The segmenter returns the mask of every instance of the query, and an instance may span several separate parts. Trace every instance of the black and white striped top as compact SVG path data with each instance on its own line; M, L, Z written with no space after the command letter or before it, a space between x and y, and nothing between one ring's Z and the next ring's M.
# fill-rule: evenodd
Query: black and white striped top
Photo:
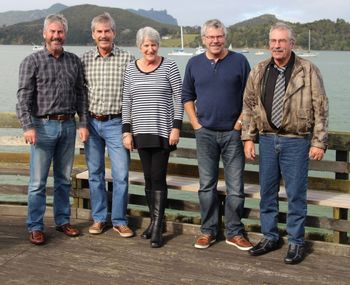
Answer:
M137 66L136 61L130 63L125 71L122 110L123 132L131 132L135 139L135 144L137 148L146 147L163 147L168 148L167 141L172 128L181 128L183 116L183 107L181 101L181 93L182 83L179 71L175 61L167 58L162 58L160 65L153 71L146 73L141 71Z

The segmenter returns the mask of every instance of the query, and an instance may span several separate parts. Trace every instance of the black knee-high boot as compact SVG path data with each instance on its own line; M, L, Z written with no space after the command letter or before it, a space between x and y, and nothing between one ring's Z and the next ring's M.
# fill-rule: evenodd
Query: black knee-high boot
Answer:
M154 223L154 219L153 200L153 193L151 190L145 189L145 194L147 203L149 208L150 218L150 223L146 229L141 235L141 239L150 239L152 234L152 231Z
M154 191L153 195L154 207L154 223L151 238L151 247L153 248L157 248L162 246L163 244L163 239L162 235L163 229L163 223L164 217L165 207L167 200L167 190L163 190L165 191Z

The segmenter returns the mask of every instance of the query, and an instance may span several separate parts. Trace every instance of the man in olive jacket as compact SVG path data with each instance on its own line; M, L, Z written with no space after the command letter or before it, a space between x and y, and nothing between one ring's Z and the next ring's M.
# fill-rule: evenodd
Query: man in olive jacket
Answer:
M256 155L254 142L259 141L259 174L261 199L260 204L260 210L261 230L264 236L260 242L249 251L251 255L258 256L279 248L278 217L278 194L281 176L283 178L288 199L288 207L287 228L289 245L287 254L283 261L287 264L294 264L303 261L305 252L304 227L307 210L307 182L309 158L315 160L321 160L327 147L328 133L328 101L319 69L309 61L297 56L292 50L295 42L294 34L290 27L283 23L277 23L271 28L269 36L269 47L272 57L258 64L252 69L247 82L243 101L243 114L242 137L246 159L254 160Z

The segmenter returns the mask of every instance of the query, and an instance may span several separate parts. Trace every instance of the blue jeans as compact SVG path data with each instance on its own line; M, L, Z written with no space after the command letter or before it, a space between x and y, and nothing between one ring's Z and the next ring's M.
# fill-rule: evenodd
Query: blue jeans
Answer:
M121 118L116 118L106 121L99 121L93 118L89 118L89 138L85 146L86 159L89 172L89 179L90 197L92 212L92 217L95 222L107 222L108 206L105 177L105 148L107 147L108 154L110 159L113 184L111 219L113 225L127 225L127 216L126 218L128 195L128 174L130 158L129 151L124 148L122 141L122 122Z
M274 240L279 240L278 225L278 216L279 210L278 195L281 176L283 178L285 185L288 201L287 230L289 243L304 245L304 225L307 212L307 186L308 164L309 160L308 155L310 143L308 138L290 138L283 136L267 134L269 135L261 135L259 141L259 153L260 157L259 165L260 193L261 197L260 206L260 212L261 228L262 232L267 239Z
M54 217L56 225L62 225L70 222L70 207L69 194L71 187L71 172L74 158L76 131L75 120L61 121L33 118L33 121L37 136L37 140L36 144L31 146L30 155L30 179L28 191L28 209L27 226L29 231L40 230L41 232L44 228L43 219L46 207L46 185L51 163L53 160L54 190Z
M203 127L195 131L197 147L197 152L198 166L200 181L199 197L201 212L201 229L202 233L216 236L218 233L218 219L219 209L217 187L220 157L222 158L224 168L226 189L227 194L225 202L225 217L226 235L228 239L234 236L244 234L244 226L241 220L243 214L245 197L244 194L243 175L245 162L242 143L240 139L240 132L235 130L229 131L213 131Z

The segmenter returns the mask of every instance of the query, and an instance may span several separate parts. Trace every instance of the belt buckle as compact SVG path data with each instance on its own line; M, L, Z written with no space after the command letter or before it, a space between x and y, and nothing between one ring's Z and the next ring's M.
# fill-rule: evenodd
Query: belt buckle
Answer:
M61 114L57 115L57 120L62 121L64 121L66 119L66 115L64 114Z

